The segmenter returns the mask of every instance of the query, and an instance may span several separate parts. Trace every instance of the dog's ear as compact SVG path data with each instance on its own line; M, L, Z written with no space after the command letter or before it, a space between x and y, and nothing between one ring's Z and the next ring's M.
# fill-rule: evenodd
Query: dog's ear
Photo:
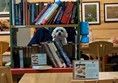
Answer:
M53 39L56 35L55 30L53 30L52 33L52 34Z
M68 33L66 31L65 35L66 39L68 37Z
M68 35L68 34L65 28L63 28L64 33L64 37L66 37L67 39Z

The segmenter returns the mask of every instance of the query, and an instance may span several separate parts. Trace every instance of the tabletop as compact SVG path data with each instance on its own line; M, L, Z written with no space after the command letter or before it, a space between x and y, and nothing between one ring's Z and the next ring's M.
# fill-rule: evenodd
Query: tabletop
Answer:
M21 83L71 83L71 80L73 80L73 73L71 72L69 73L28 73L24 74L20 81L18 82ZM107 79L118 79L118 72L100 72L99 75L99 80L101 80L104 79L102 80Z

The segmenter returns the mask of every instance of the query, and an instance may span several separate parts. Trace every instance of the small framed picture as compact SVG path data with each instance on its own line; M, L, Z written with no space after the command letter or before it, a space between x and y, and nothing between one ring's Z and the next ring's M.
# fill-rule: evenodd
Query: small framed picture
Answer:
M104 21L107 22L118 22L118 3L104 3Z
M4 35L2 34L6 35L9 35L10 33L10 20L8 19L0 19L0 35Z
M5 34L4 35L9 34L10 34L10 23L9 10L9 6L10 8L9 4L9 0L0 0L0 34L3 34L1 35Z
M76 60L74 61L73 62L73 79L77 80L78 79L98 79L99 77L99 62L96 60Z
M9 8L10 8L9 4L9 0L0 0L0 19L9 19Z
M100 24L100 2L98 1L94 2L82 2L81 6L82 14L81 12L82 17L82 21L85 22L89 22L89 24Z

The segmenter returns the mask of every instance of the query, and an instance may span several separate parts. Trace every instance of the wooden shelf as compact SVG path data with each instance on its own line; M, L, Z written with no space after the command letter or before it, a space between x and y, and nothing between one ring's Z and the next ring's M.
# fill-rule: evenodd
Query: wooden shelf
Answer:
M38 70L30 68L12 68L11 70L12 74L18 74L31 73L58 73L62 72L60 73L65 72L72 72L73 69L71 68L54 68L46 70Z
M19 27L24 28L22 27L26 28L24 27L31 28L36 28L49 27L49 28L56 27L78 27L78 24L53 24L51 25L22 25L10 26L13 28L21 28Z

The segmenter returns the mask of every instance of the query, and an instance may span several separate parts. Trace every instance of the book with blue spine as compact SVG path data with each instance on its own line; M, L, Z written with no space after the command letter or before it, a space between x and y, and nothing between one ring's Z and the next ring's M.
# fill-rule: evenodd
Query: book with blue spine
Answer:
M33 24L35 19L35 10L36 12L35 7L35 3L30 3L29 5L30 17L30 24Z
M67 54L63 48L61 43L58 39L54 39L53 41L58 50L58 51L63 59L67 67L72 67L72 64Z
M19 25L19 3L15 4L14 3L15 10L14 8L15 16L15 25Z
M61 23L61 19L65 10L66 7L64 3L62 6L62 8L56 20L55 21L56 24L60 24Z

